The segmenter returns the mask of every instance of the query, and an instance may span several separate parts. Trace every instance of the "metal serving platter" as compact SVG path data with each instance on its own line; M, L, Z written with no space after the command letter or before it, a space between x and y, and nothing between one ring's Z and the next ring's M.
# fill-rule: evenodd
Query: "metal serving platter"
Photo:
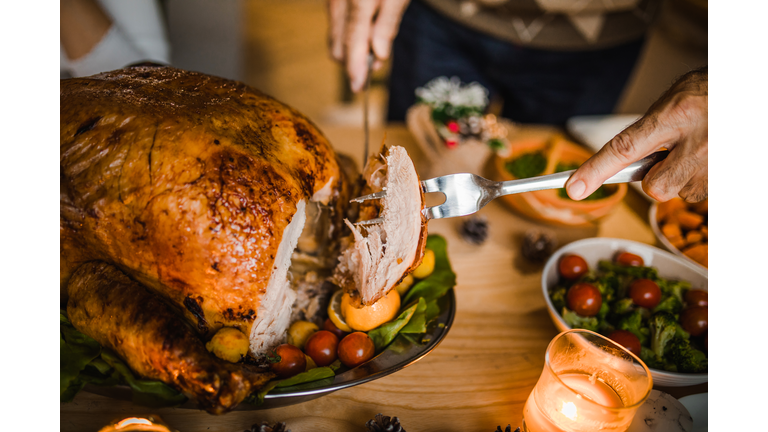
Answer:
M261 410L292 405L312 400L342 389L366 383L389 375L411 365L424 357L437 347L449 331L454 321L456 310L456 296L452 287L438 302L441 312L437 319L432 322L425 335L418 338L427 341L423 343L414 342L400 335L383 351L366 363L332 377L317 381L284 388L275 388L266 395L263 404L257 406L245 403L239 404L234 410ZM112 386L106 387L87 384L83 390L92 393L120 400L131 401L131 389L126 386ZM199 409L194 401L188 401L179 408Z

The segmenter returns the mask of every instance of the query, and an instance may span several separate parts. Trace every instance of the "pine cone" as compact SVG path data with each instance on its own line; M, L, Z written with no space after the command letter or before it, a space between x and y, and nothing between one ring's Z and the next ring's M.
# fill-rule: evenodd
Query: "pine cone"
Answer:
M468 242L477 245L484 243L488 236L488 222L486 218L481 216L477 216L473 217L470 217L461 224L460 233L462 237Z
M522 246L522 255L526 258L532 261L545 261L552 253L556 243L553 236L545 232L536 230L530 230L525 233L525 235Z
M283 422L278 422L272 425L265 421L260 424L255 424L249 429L243 432L290 432L290 429L286 429L286 424Z
M384 416L380 413L375 416L375 419L372 419L367 422L366 425L368 432L406 432L401 426L398 418L395 417Z

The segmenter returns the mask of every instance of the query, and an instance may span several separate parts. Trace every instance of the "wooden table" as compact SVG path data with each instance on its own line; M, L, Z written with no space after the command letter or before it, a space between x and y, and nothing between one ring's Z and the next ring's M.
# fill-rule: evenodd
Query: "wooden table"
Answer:
M429 232L442 234L448 241L449 256L458 278L456 289L457 311L453 328L436 350L416 364L387 377L362 385L339 391L318 399L298 405L262 411L236 411L217 418L202 411L183 409L150 409L82 392L70 403L60 405L61 431L96 431L113 420L136 415L156 414L181 432L215 431L220 432L240 432L261 421L284 421L293 432L314 431L364 432L366 422L378 413L398 417L406 431L495 431L497 426L520 426L523 406L541 373L544 363L544 352L549 342L558 332L547 313L540 282L542 266L531 264L520 256L521 236L530 228L544 228L554 233L560 246L578 239L590 237L617 237L652 244L656 241L646 221L648 203L630 188L629 197L596 227L587 229L555 228L535 223L514 214L500 202L493 202L481 211L489 220L490 236L482 246L475 246L463 241L458 234L459 220L436 220L429 223ZM337 150L362 160L363 133L358 128L322 128ZM386 128L387 143L406 146L419 167L425 162L408 131L401 125ZM707 384L692 387L660 389L678 397L707 391ZM385 132L372 130L371 149L377 148Z

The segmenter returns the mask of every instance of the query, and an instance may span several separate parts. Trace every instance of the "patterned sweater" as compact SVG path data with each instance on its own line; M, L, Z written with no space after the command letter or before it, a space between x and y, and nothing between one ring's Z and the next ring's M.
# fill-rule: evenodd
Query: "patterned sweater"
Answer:
M421 0L443 15L473 29L515 44L533 48L557 50L587 50L611 47L641 38L646 32L659 11L662 0Z

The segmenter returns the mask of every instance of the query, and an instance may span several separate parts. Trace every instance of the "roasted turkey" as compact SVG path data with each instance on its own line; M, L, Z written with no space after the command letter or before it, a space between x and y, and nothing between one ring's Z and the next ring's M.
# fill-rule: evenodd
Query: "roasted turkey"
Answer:
M297 318L319 320L334 280L361 295L369 304L386 292L421 260L427 226L421 218L422 199L413 164L400 146L371 159L364 182L348 159L335 153L324 135L299 112L242 83L170 67L140 66L60 82L60 248L61 297L73 325L122 357L138 375L167 382L213 413L225 413L273 376L241 363L228 363L205 350L205 342L222 327L237 328L250 338L249 356L256 360L285 340L287 327ZM356 194L384 187L398 193L385 200L358 208L348 203ZM383 226L349 230L350 220L382 214L387 221Z

